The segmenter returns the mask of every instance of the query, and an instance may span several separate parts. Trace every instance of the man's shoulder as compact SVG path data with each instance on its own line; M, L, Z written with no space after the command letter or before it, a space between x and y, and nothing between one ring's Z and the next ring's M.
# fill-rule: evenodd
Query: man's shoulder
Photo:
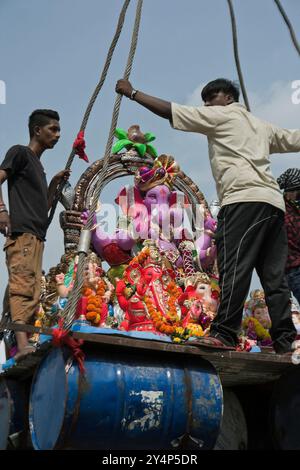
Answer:
M9 151L8 149L7 154L12 155L21 154L26 155L24 154L28 154L28 147L20 144L16 144L9 148Z
M28 156L28 148L25 146L17 144L9 148L0 166L1 169L5 170L9 170L14 173L16 171L22 170L26 166L29 159Z

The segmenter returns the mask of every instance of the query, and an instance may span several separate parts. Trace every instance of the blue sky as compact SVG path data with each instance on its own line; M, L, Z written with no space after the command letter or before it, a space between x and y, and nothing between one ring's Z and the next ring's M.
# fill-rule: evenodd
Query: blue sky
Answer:
M9 147L17 143L28 144L27 119L32 110L38 108L58 109L61 117L61 140L53 151L46 151L41 159L49 179L65 165L73 141L78 131L85 108L100 75L114 31L123 0L0 0L0 79L6 83L6 104L0 104L0 154L1 161ZM132 82L136 88L159 97L184 104L201 105L200 90L205 83L220 76L237 79L233 55L230 20L226 0L145 0L138 47L131 77ZM289 34L273 0L233 0L238 28L241 63L252 109L255 114L280 126L290 128L299 128L300 106L292 103L292 82L300 79L299 57L291 42ZM143 131L152 131L157 137L155 143L159 152L173 155L187 174L195 180L209 202L216 196L208 159L206 139L198 135L182 133L172 130L168 123L128 100L123 99L118 126L125 128L138 123ZM131 1L123 31L105 84L98 98L86 131L87 153L92 162L102 157L105 148L115 96L114 88L116 80L122 77L128 53L136 1ZM60 207L49 231L44 260L45 270L57 263L63 251L63 236L57 219ZM299 166L299 154L271 156L273 173L276 177L287 168ZM300 39L300 0L281 0ZM71 181L74 185L87 167L83 160L75 160ZM102 194L103 201L109 203L123 181L111 184ZM0 255L1 273L0 295L2 295L6 282L5 262L2 251ZM259 282L255 276L253 286Z

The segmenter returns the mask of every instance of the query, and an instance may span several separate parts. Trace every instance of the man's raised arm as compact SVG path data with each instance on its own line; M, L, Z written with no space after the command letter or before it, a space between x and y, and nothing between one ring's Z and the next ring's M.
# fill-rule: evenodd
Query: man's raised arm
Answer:
M154 113L163 118L167 119L172 123L172 117L171 102L166 101L146 94L140 91L134 89L129 81L124 79L119 79L116 85L116 92L129 98L135 101L149 110Z
M300 129L282 129L271 125L270 140L270 153L283 153L296 152L300 152Z

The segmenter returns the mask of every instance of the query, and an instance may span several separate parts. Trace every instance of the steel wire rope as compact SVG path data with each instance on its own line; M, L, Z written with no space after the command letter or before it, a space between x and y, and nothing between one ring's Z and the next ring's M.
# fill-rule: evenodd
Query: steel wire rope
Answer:
M239 57L238 46L237 29L234 10L233 5L231 0L227 0L227 1L229 8L231 20L233 41L234 53L235 61L237 69L240 84L245 105L248 111L250 111L250 107L248 98L245 85L241 67Z
M118 94L116 98L112 115L112 119L104 157L103 160L103 166L97 183L89 213L88 219L85 228L86 232L91 230L93 223L93 217L96 210L98 199L105 183L106 173L109 163L114 136L114 132L117 125L118 118L122 99L122 95ZM83 285L84 275L84 266L87 253L85 252L80 252L79 255L76 275L74 285L63 315L64 321L63 325L65 329L70 329L76 315L77 305L81 295L81 290ZM137 44L139 31L143 0L138 0L134 25L131 41L131 44L126 67L124 74L124 79L128 79L131 72Z
M100 91L105 81L110 65L114 52L116 46L118 42L124 23L126 12L128 7L131 0L125 0L119 16L119 17L115 33L108 51L105 63L98 83L90 99L87 107L80 127L80 131L84 131L86 128L90 114ZM63 181L58 187L56 191L54 199L48 219L48 228L52 221L57 205L60 195L65 183ZM76 152L73 147L68 159L65 168L66 170L71 168Z
M297 40L295 32L289 19L279 0L274 0L274 1L278 8L289 30L291 37L293 43L299 55L300 55L300 46Z

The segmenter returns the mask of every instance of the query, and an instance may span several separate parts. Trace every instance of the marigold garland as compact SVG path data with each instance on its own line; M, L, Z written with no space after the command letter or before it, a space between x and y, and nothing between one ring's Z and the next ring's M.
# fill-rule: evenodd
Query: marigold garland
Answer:
M166 289L169 295L168 306L168 311L165 317L156 307L153 300L149 297L145 295L143 299L146 305L149 314L156 330L160 332L171 336L176 333L176 328L180 326L180 319L177 312L176 306L176 302L180 295L181 295L181 291L174 281L170 281Z
M189 336L197 337L201 337L205 334L204 333L203 329L200 324L194 323L188 323L186 326L187 331L188 329Z
M248 317L243 320L243 328L246 329L249 327L249 322L251 321L254 325L254 330L256 334L258 339L263 340L271 339L270 333L264 328L256 318L252 317Z
M188 324L186 328L181 326L181 321L178 315L176 305L178 299L182 293L182 291L172 279L167 286L166 290L169 295L168 306L168 310L165 316L157 309L153 300L149 296L144 296L143 300L154 326L157 331L171 336L173 342L180 343L187 340L191 336L203 336L204 332L201 325L195 324L196 325ZM137 256L136 256L130 261L129 265L137 264L142 265L146 261L150 254L150 251L149 247L144 247Z
M103 299L105 292L105 286L106 288L105 282L101 279L99 279L95 295L94 291L90 288L84 288L83 295L88 298L87 302L87 306L86 319L90 321L97 326L100 323L103 303Z
M130 261L129 265L138 264L142 265L144 261L148 258L150 254L150 250L149 247L145 247Z

